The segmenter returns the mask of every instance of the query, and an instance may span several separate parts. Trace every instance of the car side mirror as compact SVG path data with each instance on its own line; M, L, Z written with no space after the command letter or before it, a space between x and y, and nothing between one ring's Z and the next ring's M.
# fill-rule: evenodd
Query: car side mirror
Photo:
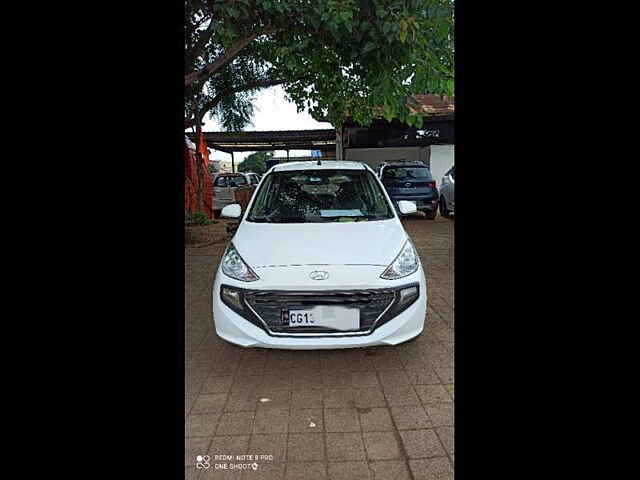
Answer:
M221 215L222 217L233 218L238 218L240 217L242 212L241 207L240 205L236 203L237 204L231 204L224 207L221 211Z
M418 212L417 211L417 207L415 203L415 202L408 201L404 200L400 200L399 202L398 200L398 207L401 213L401 214L406 215L410 214Z

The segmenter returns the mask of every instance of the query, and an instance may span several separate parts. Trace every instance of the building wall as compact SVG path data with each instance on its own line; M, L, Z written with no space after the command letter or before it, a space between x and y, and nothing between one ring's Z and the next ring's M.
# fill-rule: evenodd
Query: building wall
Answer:
M369 148L349 148L345 149L344 154L345 160L350 161L357 161L365 163L375 170L380 163L388 161L423 161L428 167L430 162L430 146L424 147L391 147Z
M211 162L217 169L219 173L230 173L232 165L231 160L210 160L210 164Z
M454 165L455 154L454 149L454 145L431 145L431 162L430 170L436 182L437 187L439 188L441 183L442 178L445 172Z

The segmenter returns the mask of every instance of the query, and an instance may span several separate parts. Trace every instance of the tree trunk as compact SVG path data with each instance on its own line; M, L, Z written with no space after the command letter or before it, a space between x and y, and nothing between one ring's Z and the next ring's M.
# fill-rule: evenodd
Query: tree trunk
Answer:
M201 128L198 124L196 130L197 134L197 146L196 150L197 166L197 172L198 180L196 196L197 200L197 210L204 213L204 174L203 159L202 155L199 150L200 142Z

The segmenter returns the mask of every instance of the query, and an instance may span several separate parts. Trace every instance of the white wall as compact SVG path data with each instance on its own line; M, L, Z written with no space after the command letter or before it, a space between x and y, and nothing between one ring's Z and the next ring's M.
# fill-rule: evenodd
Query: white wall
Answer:
M436 181L436 184L439 189L442 178L445 172L454 165L454 145L431 145L431 154L430 169L433 177Z
M345 160L350 161L357 161L366 163L375 170L380 163L388 161L422 161L428 164L429 160L429 147L385 147L381 148L349 148L345 150Z
M232 165L231 160L224 159L222 160L217 159L213 160L210 160L220 173L227 173L231 172L231 167ZM238 164L236 162L236 169Z

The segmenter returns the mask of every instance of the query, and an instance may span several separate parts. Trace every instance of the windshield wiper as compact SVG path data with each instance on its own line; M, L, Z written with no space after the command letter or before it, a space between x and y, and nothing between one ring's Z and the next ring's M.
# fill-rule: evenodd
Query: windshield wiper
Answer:
M255 216L253 217L248 217L247 220L251 222L260 223L272 223L272 220L269 218L265 216Z
M262 223L303 223L306 221L304 217L292 217L294 216L287 217L268 215L261 216L251 216L246 219L251 222Z

